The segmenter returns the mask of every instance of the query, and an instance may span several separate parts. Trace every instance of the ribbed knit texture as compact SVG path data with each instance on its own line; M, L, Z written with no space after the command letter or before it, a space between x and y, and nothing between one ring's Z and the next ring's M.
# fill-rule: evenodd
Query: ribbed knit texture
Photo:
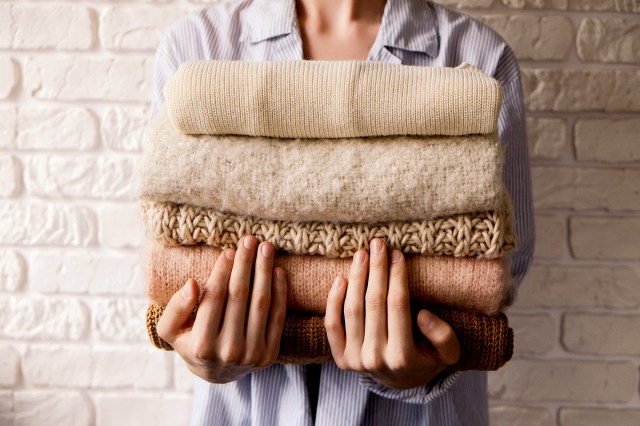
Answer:
M502 313L494 317L472 312L446 309L429 309L448 323L456 333L461 349L460 359L451 369L456 371L473 370L493 371L498 369L511 358L513 351L513 331L508 325L507 317ZM284 330L281 339L278 362L303 364L333 361L325 330L323 316L306 316L289 313L285 320ZM167 350L174 350L171 346L157 335L156 327L165 306L150 304L147 310L147 330L151 341L156 347ZM194 317L198 313L194 311Z
M495 315L509 299L510 289L508 262L504 259L483 260L447 257L406 256L411 300L432 305L443 305ZM166 304L172 295L180 289L189 278L194 278L202 290L222 250L207 246L169 248L150 244L147 255L147 272L148 296L153 303ZM315 256L276 254L275 264L284 268L287 274L288 290L287 310L324 314L329 290L336 276L341 275L347 277L353 260L346 258L341 259Z
M278 249L291 254L311 254L332 257L352 257L358 249L369 250L369 241L374 238L382 238L389 247L398 249L407 254L438 255L447 255L459 257L498 258L515 249L515 239L510 205L496 212L469 213L411 222L389 222L377 224L353 223L274 221L222 213L215 210L184 204L141 201L141 211L146 234L149 239L166 246L206 244L219 248L235 248L241 237L250 234L260 241L268 241Z
M164 86L164 94L173 125L182 132L189 134L239 134L257 136L299 138L327 138L399 135L461 135L491 133L495 131L503 93L499 83L476 68L466 64L455 68L414 67L374 62L350 61L292 61L288 62L192 61L181 64L177 72Z
M505 193L502 181L502 146L496 134L471 136L393 137L332 139L309 141L305 139L282 139L240 136L191 136L182 134L170 124L163 108L151 122L146 132L143 157L139 170L139 194L142 199L153 201L183 203L215 209L223 212L274 220L352 222L412 221L469 212L493 211L500 207Z

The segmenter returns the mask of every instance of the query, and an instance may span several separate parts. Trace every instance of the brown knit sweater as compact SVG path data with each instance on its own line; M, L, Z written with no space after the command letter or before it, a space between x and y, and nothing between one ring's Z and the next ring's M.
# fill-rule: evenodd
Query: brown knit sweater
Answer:
M511 358L513 351L513 331L508 325L507 317L502 313L497 316L490 316L468 311L441 309L429 309L450 325L455 332L461 348L460 360L449 368L456 371L473 370L493 371L501 367ZM324 317L289 313L286 319L281 340L278 362L303 364L327 362L333 361L324 326ZM164 306L149 304L147 312L147 327L150 340L156 347L168 350L174 349L157 335L156 326L164 310ZM192 315L197 314L197 308Z

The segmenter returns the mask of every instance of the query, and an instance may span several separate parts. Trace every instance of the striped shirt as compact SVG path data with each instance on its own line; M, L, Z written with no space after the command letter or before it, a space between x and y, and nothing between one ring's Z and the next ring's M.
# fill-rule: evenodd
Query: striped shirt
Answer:
M423 0L387 0L377 36L368 55L368 60L400 64L439 67L453 67L465 62L476 66L500 82L504 91L504 100L498 121L500 139L507 145L504 178L513 203L519 247L511 256L512 273L515 284L519 284L529 267L534 249L534 233L530 173L519 68L513 52L500 36L490 29L469 17ZM303 60L303 53L294 0L234 0L208 5L201 12L185 17L172 26L159 45L156 56L154 95L150 114L154 115L163 101L162 87L182 62L190 60L237 60L254 61ZM388 388L359 373L342 371L331 363L322 365L321 371L315 425L393 424L460 425L482 426L488 424L485 372L448 373L425 386L406 390ZM276 364L232 383L220 385L195 378L191 425L312 425L313 421L305 379L305 366Z

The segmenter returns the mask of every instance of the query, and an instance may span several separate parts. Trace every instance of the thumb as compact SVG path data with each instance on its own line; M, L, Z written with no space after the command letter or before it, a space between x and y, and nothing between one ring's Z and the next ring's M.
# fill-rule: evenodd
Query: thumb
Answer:
M461 350L458 340L454 331L450 325L427 310L423 309L418 313L417 322L419 330L430 342L437 357L445 365L452 365L458 362Z
M181 333L186 322L191 318L191 314L197 303L199 298L199 287L197 282L193 279L189 279L181 289L172 296L165 309L157 325L156 329L159 337L171 345Z

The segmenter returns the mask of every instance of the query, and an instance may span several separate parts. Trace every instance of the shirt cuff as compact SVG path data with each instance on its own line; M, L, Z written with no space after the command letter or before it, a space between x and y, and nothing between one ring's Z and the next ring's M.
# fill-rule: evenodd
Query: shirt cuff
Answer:
M379 383L369 376L364 374L359 374L359 380L360 384L375 394L381 397L406 403L419 404L424 404L429 403L447 392L457 381L461 373L452 371L447 371L434 378L429 384L408 389L397 389L391 388Z

